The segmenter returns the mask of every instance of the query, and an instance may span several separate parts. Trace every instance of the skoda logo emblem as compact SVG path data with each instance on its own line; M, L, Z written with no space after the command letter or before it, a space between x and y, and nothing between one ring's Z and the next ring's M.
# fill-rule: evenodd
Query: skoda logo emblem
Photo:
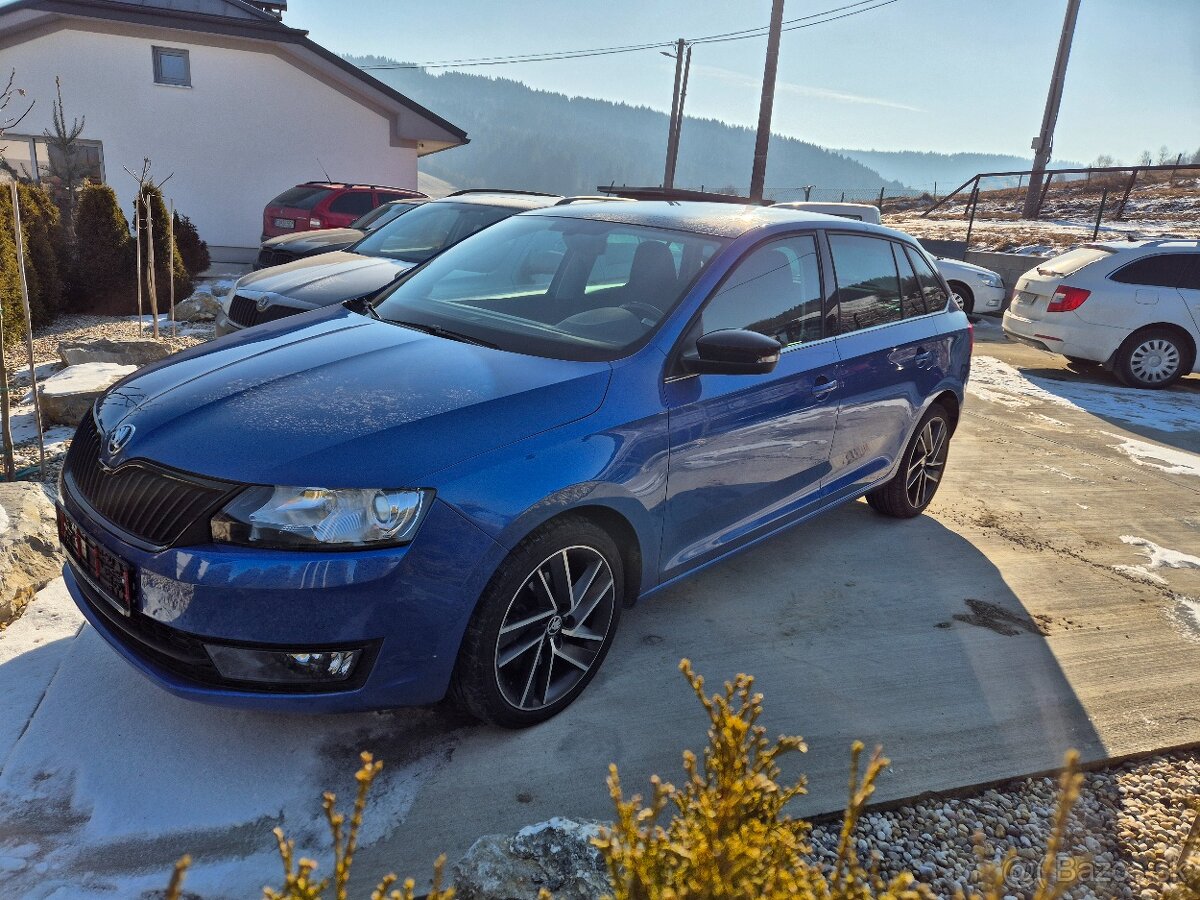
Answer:
M107 449L110 456L114 456L120 452L129 442L136 430L134 425L130 424L123 424L116 428L109 436L107 444Z
M270 298L265 296L259 298L256 302L256 307L258 312L264 312L271 304Z

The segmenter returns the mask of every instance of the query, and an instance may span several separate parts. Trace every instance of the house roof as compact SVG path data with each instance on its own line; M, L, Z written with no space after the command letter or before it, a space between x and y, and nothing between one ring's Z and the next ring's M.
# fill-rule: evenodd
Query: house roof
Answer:
M76 18L92 18L138 25L168 27L215 35L223 35L275 42L295 47L307 52L351 78L360 91L424 118L444 134L441 138L422 142L428 149L418 149L419 155L469 143L466 132L310 39L307 30L292 28L273 15L243 0L10 0L0 3L0 17L22 10L28 10Z

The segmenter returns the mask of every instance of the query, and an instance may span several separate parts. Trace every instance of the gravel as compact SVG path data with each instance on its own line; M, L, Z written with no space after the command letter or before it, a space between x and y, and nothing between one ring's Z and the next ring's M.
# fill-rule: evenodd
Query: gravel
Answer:
M1174 879L1174 867L1195 814L1191 805L1200 797L1200 752L1192 751L1159 755L1088 773L1079 800L1072 813L1059 865L1064 873L1074 865L1084 878L1064 896L1075 898L1158 898ZM859 858L868 866L873 859L885 879L907 869L940 896L952 896L957 889L974 886L979 862L974 835L983 833L988 860L999 861L1012 849L1017 857L1007 868L1006 896L1025 898L1032 896L1044 847L1050 832L1058 793L1057 778L1024 778L958 799L928 799L887 811L865 813L857 831ZM830 822L815 826L811 839L815 855L831 861L836 853L840 822Z
M134 338L151 334L150 326L132 317L120 317L70 314L60 317L51 324L34 332L34 357L39 379L44 379L61 366L57 345L63 341ZM3 361L9 372L9 384L15 404L28 393L29 378L26 345L21 341L8 348ZM174 351L182 350L213 338L213 324L198 324L178 325L178 335L172 335L170 325L160 325L160 340ZM48 436L45 483L55 485L69 442L60 429L52 429L56 433ZM18 443L14 449L14 461L18 471L39 463L38 442L34 439ZM26 405L13 410L15 414L26 409ZM36 472L30 478L39 477Z

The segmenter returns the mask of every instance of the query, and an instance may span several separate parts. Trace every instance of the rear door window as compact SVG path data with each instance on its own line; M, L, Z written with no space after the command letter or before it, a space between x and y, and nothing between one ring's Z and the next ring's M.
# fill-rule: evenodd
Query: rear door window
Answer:
M928 311L935 312L945 309L949 299L938 278L925 256L909 246L905 250L915 271L925 297L925 304Z
M356 217L360 216L374 208L375 204L373 194L368 191L352 191L343 194L333 200L329 207L330 213L352 215Z
M1110 276L1111 280L1122 283L1148 286L1179 287L1195 260L1200 259L1200 254L1176 253L1167 253L1146 257L1135 261L1123 267Z
M282 193L273 199L268 205L286 207L305 210L311 210L322 200L333 192L329 189L310 186L297 186Z
M845 333L899 321L903 318L900 283L896 264L889 241L869 236L831 233L829 239L837 284L835 299L838 309L839 331Z
M1185 273L1179 285L1180 289L1196 290L1200 290L1200 254L1191 254L1192 258L1192 262L1190 270Z
M923 315L928 312L925 297L912 266L906 255L904 250L900 245L893 243L892 248L899 274L901 287L903 314L905 318Z

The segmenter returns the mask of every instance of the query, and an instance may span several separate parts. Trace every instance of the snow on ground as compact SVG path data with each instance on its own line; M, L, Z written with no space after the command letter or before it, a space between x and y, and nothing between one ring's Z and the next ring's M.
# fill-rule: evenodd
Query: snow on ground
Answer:
M1120 539L1124 543L1140 548L1148 557L1148 567L1152 570L1161 568L1186 569L1184 568L1200 569L1200 557L1163 547L1147 539L1129 535L1122 535Z
M132 897L147 889L165 887L173 862L186 851L196 859L186 886L209 900L257 895L265 882L277 880L278 864L271 829L280 824L306 854L327 859L328 842L320 803L322 790L335 790L345 804L352 798L359 751L370 750L387 763L374 791L365 844L380 839L405 817L422 783L450 758L460 723L444 712L425 710L326 717L270 714L205 706L175 698L136 673L79 615L60 580L41 592L22 618L0 635L0 896L34 898Z
M1125 454L1136 464L1149 467L1171 474L1191 475L1200 477L1200 455L1105 432L1107 436L1118 439L1121 443L1112 446Z
M996 358L976 354L973 359L967 392L983 399L1013 407L1027 407L1037 403L1046 403L1083 411L1094 415L1164 432L1200 431L1200 407L1195 394L1178 390L1148 391L1095 382L1052 378L1032 375ZM1192 458L1197 467L1200 461L1194 454L1180 454Z

